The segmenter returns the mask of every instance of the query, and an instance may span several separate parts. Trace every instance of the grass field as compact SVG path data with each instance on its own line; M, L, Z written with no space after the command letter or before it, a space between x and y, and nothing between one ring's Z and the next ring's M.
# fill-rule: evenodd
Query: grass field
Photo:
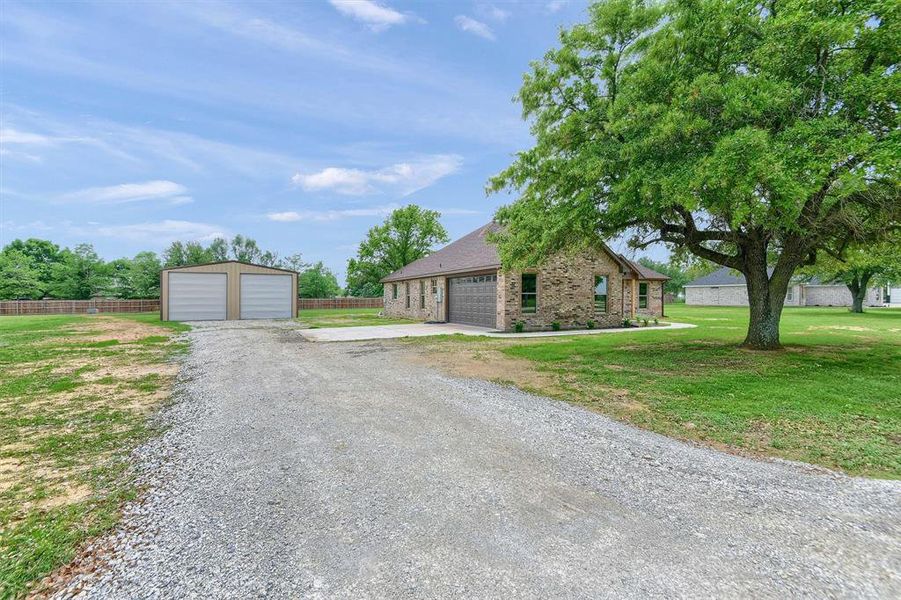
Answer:
M416 323L412 320L378 316L382 309L376 308L355 308L353 309L319 309L301 310L297 320L307 325L311 328L343 327Z
M812 463L859 475L901 479L901 310L875 309L855 315L842 308L787 308L782 321L783 352L757 352L737 349L747 329L747 308L667 306L669 319L699 325L694 329L623 334L502 341L467 338L409 342L427 345L450 370L505 382L577 404L654 431L748 454L782 457Z
M122 503L136 494L127 469L129 452L153 433L146 418L167 399L176 368L170 359L186 347L171 336L187 327L177 323L160 323L157 314L105 316L0 316L0 528L0 598L18 597L58 566L70 562L80 544L115 524Z

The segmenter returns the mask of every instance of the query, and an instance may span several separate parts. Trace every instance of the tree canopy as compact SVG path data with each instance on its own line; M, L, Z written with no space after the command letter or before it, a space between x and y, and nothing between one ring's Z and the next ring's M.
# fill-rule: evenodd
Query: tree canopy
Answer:
M299 276L298 283L300 290L300 297L305 298L332 298L341 295L342 290L334 273L327 268L321 260L303 270Z
M825 253L840 257L850 245L878 240L897 227L899 219L899 158L901 151L896 101L901 97L899 3L884 1L823 1L673 0L655 3L632 0L605 0L589 7L590 21L560 33L560 46L532 65L518 96L537 142L490 182L490 191L509 189L519 193L518 199L498 212L497 219L508 227L496 237L504 267L533 265L565 247L627 234L636 248L659 242L742 272L748 283L751 319L745 345L757 348L779 348L778 326L786 289L795 270Z
M821 256L817 263L805 270L809 274L814 275L824 282L841 282L848 287L852 295L852 312L862 312L868 290L874 286L880 286L896 283L901 279L901 236L896 235L891 238L876 244L866 245L855 245L847 249L840 259L829 255Z
M436 211L424 209L413 204L394 210L383 223L370 229L358 249L357 256L348 260L347 277L347 290L349 295L358 296L382 296L382 288L381 279L392 272L430 253L437 245L449 242L449 236L439 220L441 215Z
M53 298L66 299L87 299L99 295L121 298L153 298L159 296L159 277L161 268L227 260L231 258L301 271L307 268L299 252L280 260L275 252L261 250L253 239L238 235L230 242L218 237L207 246L195 241L171 243L162 254L162 259L153 251L141 251L132 258L122 258L104 262L90 244L80 244L72 249L62 249L51 241L41 239L13 240L0 251L0 300Z

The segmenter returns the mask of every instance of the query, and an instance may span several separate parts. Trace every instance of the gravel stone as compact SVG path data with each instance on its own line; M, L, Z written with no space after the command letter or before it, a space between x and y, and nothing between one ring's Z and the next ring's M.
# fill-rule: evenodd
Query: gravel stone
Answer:
M96 544L108 554L97 572L77 577L58 597L99 598L353 598L742 597L901 597L901 482L852 478L806 465L737 457L642 431L570 405L487 382L452 378L404 359L413 349L395 342L315 343L302 340L291 322L224 322L197 325L189 334L192 346L177 383L177 401L160 416L170 428L136 453L141 483L148 491L126 510L121 528Z

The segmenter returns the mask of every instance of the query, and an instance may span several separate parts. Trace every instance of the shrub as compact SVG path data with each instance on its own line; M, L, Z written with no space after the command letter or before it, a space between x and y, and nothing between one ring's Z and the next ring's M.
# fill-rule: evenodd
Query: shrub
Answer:
M642 321L642 326L646 327L649 325L649 321L647 318L643 318Z
M595 321L591 320L586 321L586 325L587 329L594 329L595 327Z
M524 329L525 323L524 321L517 321L514 325L514 331L517 333L522 333Z
M560 322L556 321L555 321L551 323L551 327L553 331L560 331L561 327L561 326Z
M630 319L628 318L624 318L622 322L622 327L631 327L632 324Z
M653 322L655 325L659 325L659 319L655 317L653 320Z

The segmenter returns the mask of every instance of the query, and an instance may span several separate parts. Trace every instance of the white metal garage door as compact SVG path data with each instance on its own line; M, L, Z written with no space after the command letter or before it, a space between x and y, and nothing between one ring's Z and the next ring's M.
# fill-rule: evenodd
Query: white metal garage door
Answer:
M168 277L168 315L170 320L181 321L206 320L226 320L227 302L227 275L223 273L189 273L169 272Z
M240 281L240 319L292 318L292 275L248 274L242 274Z

